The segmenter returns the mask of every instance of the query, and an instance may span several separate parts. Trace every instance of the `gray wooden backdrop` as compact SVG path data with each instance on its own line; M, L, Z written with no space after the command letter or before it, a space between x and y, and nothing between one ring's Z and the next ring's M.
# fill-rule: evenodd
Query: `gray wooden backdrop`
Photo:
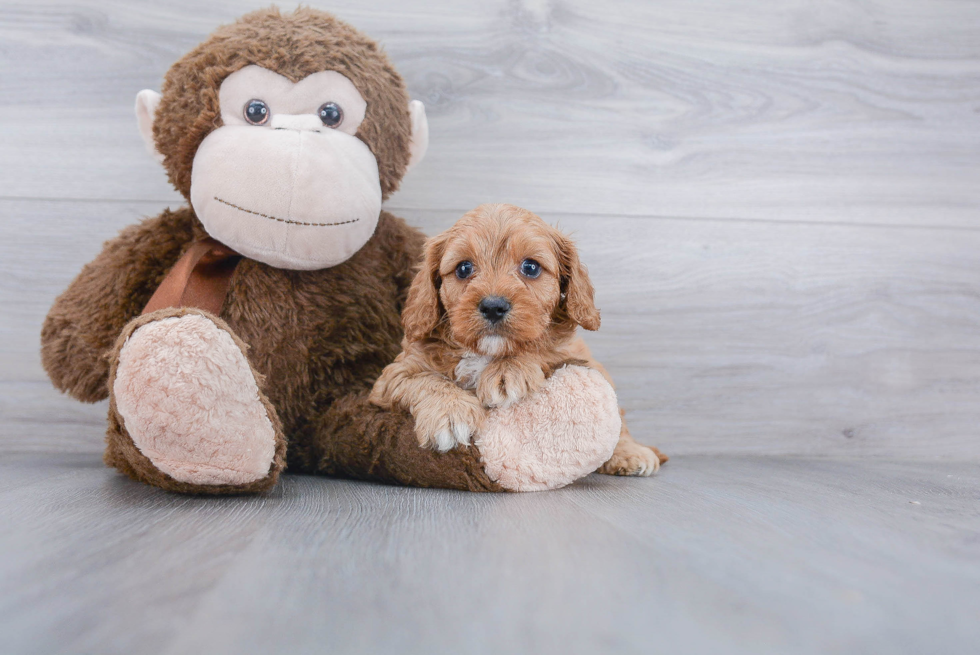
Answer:
M339 650L391 647L476 650L637 649L664 643L712 652L909 651L945 644L954 653L977 636L980 619L980 491L980 5L966 0L662 0L343 0L317 3L379 39L428 111L432 138L428 155L387 206L432 234L480 202L505 201L525 206L575 234L596 285L604 326L587 340L616 379L636 436L676 456L657 479L641 481L595 479L556 494L494 499L296 478L266 499L216 502L174 498L123 481L98 465L106 406L81 406L54 392L39 365L38 331L52 299L119 228L181 202L139 140L132 108L138 90L159 87L167 66L217 27L265 1L0 1L0 489L0 510L13 531L0 541L6 631L24 651L192 650L191 643L276 645L261 629L264 605L231 612L249 586L297 584L296 599L281 585L272 599L329 613L330 620L281 624L297 650L334 640ZM511 572L507 589L487 570L462 583L475 560L451 555L447 570L405 544L419 543L405 516L432 522L424 542L446 557L432 533L459 540ZM486 633L441 592L443 584L482 594L506 627ZM379 590L349 541L321 541L333 529L353 531L399 583ZM397 629L357 636L343 631L382 603ZM127 633L141 585L159 590L140 607L159 618ZM314 585L327 580L363 612L350 619ZM600 568L609 556L620 568L571 583L578 563ZM259 563L274 555L298 561L291 577ZM472 532L451 517L498 517ZM333 526L303 523L336 512L351 519ZM552 642L543 637L566 628L561 612L578 627ZM119 617L81 613L95 601ZM149 533L183 554L172 561ZM606 604L575 604L571 591ZM488 534L503 541L503 552L485 545ZM536 614L530 600L541 601L554 613ZM412 592L436 608L428 617ZM338 565L339 583L319 555ZM194 547L180 543L203 529Z
M433 234L482 201L522 204L575 234L594 277L605 322L590 342L617 379L638 435L678 454L731 452L977 458L980 411L980 215L980 10L971 2L691 2L331 2L330 9L380 40L430 114L430 151L388 207ZM181 202L137 136L132 107L137 90L158 87L168 65L220 24L263 2L103 2L0 4L0 187L3 439L19 448L87 448L99 440L104 408L81 408L52 392L38 364L37 331L50 302L108 237L132 221ZM43 437L25 428L43 423Z

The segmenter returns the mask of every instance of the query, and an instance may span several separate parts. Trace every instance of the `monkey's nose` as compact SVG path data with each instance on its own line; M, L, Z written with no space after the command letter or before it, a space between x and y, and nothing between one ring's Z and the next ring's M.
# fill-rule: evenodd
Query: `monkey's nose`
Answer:
M497 296L487 296L482 299L479 305L479 310L485 319L491 323L495 324L503 320L511 308L511 304L507 299Z
M296 115L284 114L273 114L271 121L271 125L272 129L287 129L301 131L320 131L323 127L323 123L317 115L313 114L300 114Z

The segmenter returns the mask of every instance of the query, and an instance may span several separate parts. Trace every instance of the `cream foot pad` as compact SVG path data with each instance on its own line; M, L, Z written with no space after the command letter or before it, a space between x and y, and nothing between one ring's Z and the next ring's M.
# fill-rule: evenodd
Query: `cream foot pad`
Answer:
M121 351L113 389L117 408L136 447L159 469L178 481L201 485L245 484L265 477L269 472L275 452L275 431L260 397L255 379L244 354L229 334L204 315L187 314L151 322L138 328L125 343Z
M541 390L513 405L491 411L476 440L488 475L502 486L513 491L535 491L562 487L592 472L609 459L617 444L621 428L621 421L615 392L598 371L578 366L568 366L556 371Z

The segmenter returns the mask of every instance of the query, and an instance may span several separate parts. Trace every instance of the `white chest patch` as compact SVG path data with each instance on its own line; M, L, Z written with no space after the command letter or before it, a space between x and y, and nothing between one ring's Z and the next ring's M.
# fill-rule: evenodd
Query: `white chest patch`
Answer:
M464 389L473 390L477 387L481 375L483 371L492 358L489 356L476 353L467 353L459 362L455 369L455 376L457 384Z
M494 335L481 338L478 345L478 350L485 355L496 356L502 353L506 345L505 341L502 337Z

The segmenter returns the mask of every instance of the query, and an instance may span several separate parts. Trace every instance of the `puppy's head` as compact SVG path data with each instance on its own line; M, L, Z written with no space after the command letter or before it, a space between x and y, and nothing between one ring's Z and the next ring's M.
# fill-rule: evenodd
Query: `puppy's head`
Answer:
M599 313L594 304L592 284L571 240L531 212L511 205L483 205L464 215L452 228L426 242L423 265L412 283L403 317L406 336L411 342L439 336L438 331L471 350L492 356L518 353L548 338L570 334L577 324L592 331L599 328Z

